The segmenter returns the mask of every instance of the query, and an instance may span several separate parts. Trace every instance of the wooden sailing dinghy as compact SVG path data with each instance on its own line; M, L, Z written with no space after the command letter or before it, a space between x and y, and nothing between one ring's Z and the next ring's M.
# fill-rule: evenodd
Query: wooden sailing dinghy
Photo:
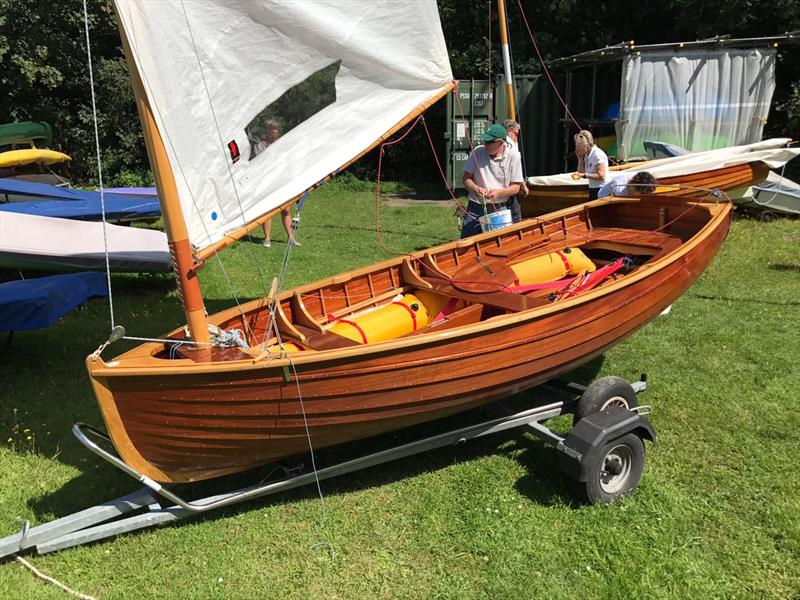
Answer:
M125 462L157 481L185 482L243 470L308 450L304 412L315 448L358 439L456 413L533 386L589 361L648 322L683 293L709 264L728 231L731 205L652 196L646 198L601 200L532 221L302 286L278 295L275 316L282 341L293 349L281 357L274 335L264 340L271 319L266 298L243 306L208 317L210 322L224 329L238 328L250 332L251 349L171 350L169 343L147 343L108 362L86 360L109 432ZM632 264L585 290L577 282L553 288L513 292L514 276L506 274L511 266L567 248L578 248L600 268L626 256ZM363 344L329 330L336 318L354 321L363 309L391 304L397 296L410 294L422 301L426 324L396 339ZM178 342L185 336L181 328L166 336Z
M791 140L787 138L777 138L751 144L616 166L611 168L611 179L625 172L648 171L656 177L660 185L654 192L676 196L703 197L710 190L720 190L732 198L749 187L766 179L772 168L779 168L800 153L800 149L787 147ZM529 192L522 204L523 217L532 217L545 214L584 202L588 199L588 185L586 180L574 180L569 172L557 175L530 177L528 181Z
M457 413L535 385L590 360L644 325L684 292L712 260L730 225L730 204L658 196L604 200L280 292L206 318L196 272L206 259L372 147L451 89L451 76L435 2L374 3L356 15L347 1L293 3L291 14L269 2L133 2L115 1L184 304L189 335L181 328L105 362L96 352L85 361L111 438L122 459L140 474L158 482L189 482L241 471L320 447L362 438ZM208 334L208 325L243 332L243 347L215 347ZM267 144L257 129L273 130Z

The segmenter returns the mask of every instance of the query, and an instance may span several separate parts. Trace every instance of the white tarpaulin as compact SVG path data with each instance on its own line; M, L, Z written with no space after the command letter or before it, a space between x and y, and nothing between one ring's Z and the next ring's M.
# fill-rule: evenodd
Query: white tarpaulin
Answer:
M785 145L790 142L790 138L776 138L742 146L692 153L669 158L660 159L631 164L623 170L627 173L641 171L648 171L657 179L686 175L748 163L763 162L773 169L780 167L800 154L800 147L789 148ZM548 176L529 177L527 181L530 186L588 186L585 179L573 180L570 173ZM610 174L610 180L619 171L613 170Z
M728 49L724 50L694 50L646 52L626 57L623 62L620 119L616 126L620 160L646 156L642 143L648 140L670 143L694 152L752 143L761 139L775 85L775 49Z
M0 268L33 269L47 271L94 270L104 271L106 266L103 224L98 222L89 222L4 212L0 212ZM110 270L122 272L167 272L173 269L166 236L163 232L141 228L107 224L105 234L108 247Z
M278 1L260 0L115 0L119 18L128 38L174 172L191 243L198 248L207 247L242 226L296 196L356 157L420 105L446 88L453 81L435 0L327 0Z

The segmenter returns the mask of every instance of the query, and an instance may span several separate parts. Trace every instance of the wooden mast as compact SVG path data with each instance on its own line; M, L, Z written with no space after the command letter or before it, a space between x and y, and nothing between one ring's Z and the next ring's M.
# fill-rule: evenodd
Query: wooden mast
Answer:
M206 344L210 343L205 309L187 229L180 206L174 175L170 165L164 143L156 123L131 51L126 34L118 18L118 26L131 79L149 158L154 177L162 212L164 223L190 337L194 342Z
M511 70L511 63L507 31L507 24L504 0L497 0L503 58L508 110L508 118L512 120L516 120L516 116L514 96L513 82Z

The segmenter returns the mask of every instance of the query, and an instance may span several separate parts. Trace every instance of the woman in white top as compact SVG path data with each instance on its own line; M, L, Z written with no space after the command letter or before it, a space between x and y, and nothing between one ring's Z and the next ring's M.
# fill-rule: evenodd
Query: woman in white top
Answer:
M581 130L574 136L576 157L578 158L578 170L571 175L576 179L583 178L588 179L589 193L589 200L597 199L600 189L609 178L608 158L604 151L594 144L593 136L588 130Z

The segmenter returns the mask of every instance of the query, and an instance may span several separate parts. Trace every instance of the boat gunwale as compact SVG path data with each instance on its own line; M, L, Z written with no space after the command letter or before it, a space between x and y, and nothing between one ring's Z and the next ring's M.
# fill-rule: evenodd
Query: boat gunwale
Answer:
M445 343L463 337L515 325L573 308L619 291L655 274L691 252L729 217L732 207L730 203L677 198L685 207L700 206L709 209L709 219L695 234L676 248L653 261L645 264L629 275L606 285L563 301L513 313L498 315L476 323L421 335L404 337L373 344L326 350L303 352L287 357L268 356L258 361L253 357L213 362L196 362L189 359L156 359L153 354L164 347L164 342L146 342L122 354L107 362L98 357L96 361L86 360L91 377L186 375L239 371L271 369L328 362L358 356L363 360L368 360L378 355L411 347L422 347L430 344ZM337 283L343 283L363 274L398 266L410 256L417 258L457 247L462 240L455 241L347 272L347 279L340 274L287 290L276 297L279 301L288 299L291 295ZM587 208L613 204L641 203L642 198L614 197L598 200L567 208L499 230L488 232L471 238L469 245L522 229L526 229L582 212ZM257 298L239 307L232 307L208 316L212 322L218 322L265 305L264 298ZM179 326L164 337L183 331ZM665 195L654 195L655 200L664 201Z
M698 171L693 171L659 178L659 183L653 194L661 196L673 195L690 199L700 199L700 192L704 191L708 193L718 190L734 196L739 189L755 185L764 180L770 171L769 165L762 160L753 160L748 162ZM550 184L534 183L527 182L529 192L524 199L525 202L569 203L566 207L575 206L588 192L588 182L579 179ZM644 163L630 163L624 168L611 167L611 175L622 174L631 169L640 169ZM719 182L719 177L742 177L749 175L747 179ZM705 182L699 186L698 178L713 181L712 185ZM646 162L655 162L662 159L654 159Z

